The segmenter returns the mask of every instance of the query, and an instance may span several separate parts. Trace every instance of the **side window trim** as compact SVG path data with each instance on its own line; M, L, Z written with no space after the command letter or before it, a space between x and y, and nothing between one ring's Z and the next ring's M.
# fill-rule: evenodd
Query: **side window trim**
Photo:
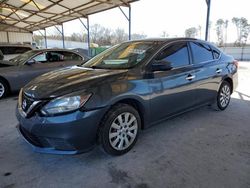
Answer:
M210 46L211 50L212 48L212 52L214 59L215 60L219 60L221 58L222 54L223 53L219 50L217 50L217 48L213 46ZM218 51L219 53L219 54L218 58L215 58L214 51Z
M74 52L69 52L81 58L82 59L78 61L83 61L84 59L84 57Z

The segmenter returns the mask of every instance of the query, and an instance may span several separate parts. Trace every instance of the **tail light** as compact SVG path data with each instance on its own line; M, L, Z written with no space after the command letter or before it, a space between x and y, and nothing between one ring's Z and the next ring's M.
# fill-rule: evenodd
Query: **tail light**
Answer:
M238 68L239 65L237 60L235 60L234 59L233 64Z

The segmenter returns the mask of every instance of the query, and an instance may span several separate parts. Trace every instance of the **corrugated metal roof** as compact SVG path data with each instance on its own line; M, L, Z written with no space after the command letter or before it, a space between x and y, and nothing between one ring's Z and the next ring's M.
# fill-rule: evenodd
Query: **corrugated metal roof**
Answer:
M130 6L129 4L139 0L0 0L0 30L2 31L6 30L10 31L33 31L46 28L54 25L58 25L68 21L73 20L78 18L87 17L89 15L103 11L120 6Z

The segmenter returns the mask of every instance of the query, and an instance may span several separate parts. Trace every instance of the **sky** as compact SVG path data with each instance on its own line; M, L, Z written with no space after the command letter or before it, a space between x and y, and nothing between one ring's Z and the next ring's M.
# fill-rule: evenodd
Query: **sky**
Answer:
M141 0L132 4L132 33L146 34L148 38L160 37L164 31L169 34L169 37L183 37L186 28L195 27L201 26L201 34L197 37L204 39L205 34L206 14L206 4L205 0ZM220 18L229 20L228 33L228 42L232 42L236 40L236 29L231 21L233 17L244 17L248 19L250 24L250 0L211 0L211 7L210 20L212 23L212 27L210 31L210 41L216 41L216 35L215 26L216 20ZM121 28L128 32L128 22L119 9L117 8L89 16L90 18L90 25L98 24L114 30L117 28ZM78 33L86 31L78 19L70 22L66 22L64 25L64 29L65 35L69 35L74 32ZM128 9L124 8L125 13Z

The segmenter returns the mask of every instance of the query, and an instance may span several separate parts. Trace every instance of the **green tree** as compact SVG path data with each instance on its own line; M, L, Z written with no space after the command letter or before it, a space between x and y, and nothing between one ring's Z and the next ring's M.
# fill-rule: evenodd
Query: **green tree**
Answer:
M194 27L192 27L185 30L185 37L191 38L195 38L196 37L198 33L198 29Z
M112 38L112 44L117 44L128 40L128 35L129 34L125 33L124 29L118 28L113 32L113 38L112 36L113 40Z
M133 40L134 40L144 39L148 36L146 35L142 33L143 34L133 33L131 37Z
M235 25L237 30L237 40L235 41L235 45L239 46L244 45L246 44L250 30L250 24L248 24L248 20L247 19L243 17L239 18L238 17L234 17L232 20L232 21Z
M228 20L218 19L216 22L216 31L218 43L219 46L223 46L226 39L226 32L228 25Z
M112 30L104 27L98 24L96 24L90 27L90 34L91 42L94 43L95 43L101 46L107 45L111 45L112 43Z
M170 35L165 31L162 31L161 37L166 38Z

